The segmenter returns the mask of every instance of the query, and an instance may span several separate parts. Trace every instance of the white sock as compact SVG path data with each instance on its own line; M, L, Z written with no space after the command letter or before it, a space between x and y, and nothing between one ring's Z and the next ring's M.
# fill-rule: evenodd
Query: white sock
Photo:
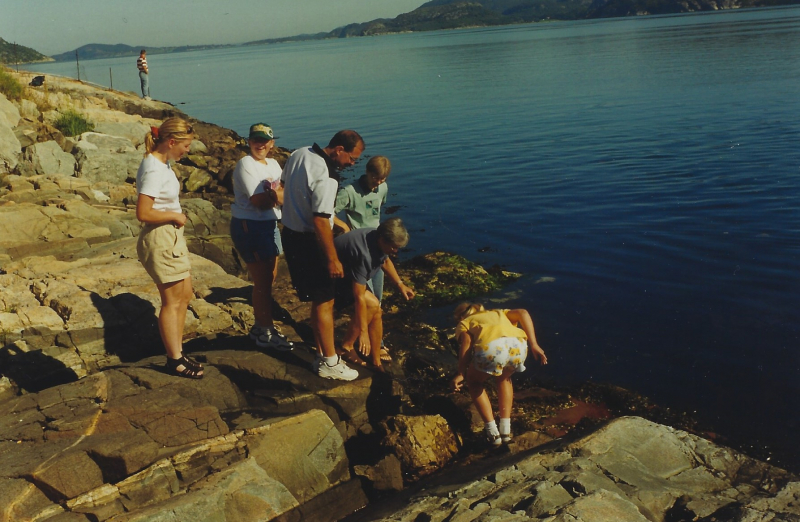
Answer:
M325 362L328 366L333 366L337 364L340 357L336 356L331 356L333 357L323 357L323 358Z
M498 429L495 421L493 420L490 422L485 423L485 432L490 435L497 436L499 435Z
M510 424L510 418L500 418L499 421L499 433L502 435L508 435L511 433Z

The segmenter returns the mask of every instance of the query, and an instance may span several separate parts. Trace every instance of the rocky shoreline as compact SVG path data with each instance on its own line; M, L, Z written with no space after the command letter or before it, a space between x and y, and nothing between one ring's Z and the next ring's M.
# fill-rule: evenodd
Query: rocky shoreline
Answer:
M136 259L135 178L147 129L170 115L189 117L170 105L49 75L43 88L28 88L22 99L11 102L0 94L0 435L0 521L178 521L346 520L461 521L539 520L556 521L800 520L800 483L797 476L680 430L637 417L609 418L621 412L637 412L635 400L614 409L592 397L597 389L574 393L531 387L519 390L513 421L515 441L499 452L487 451L478 443L479 420L466 394L451 394L443 387L456 362L447 334L418 321L418 308L496 289L514 275L484 268L446 253L430 253L403 264L402 272L422 296L413 308L387 296L387 341L395 355L388 375L362 370L360 379L346 383L326 381L310 373L308 307L295 298L282 263L275 293L279 323L288 337L306 341L289 354L260 353L245 335L252 320L249 285L228 236L231 171L245 151L242 139L230 130L193 120L198 137L189 156L176 167L183 184L195 293L186 322L186 349L207 362L206 378L197 382L164 374L162 350L155 321L160 301L155 287ZM76 110L94 123L94 131L68 138L53 126L66 109ZM22 73L19 81L26 85L32 75Z

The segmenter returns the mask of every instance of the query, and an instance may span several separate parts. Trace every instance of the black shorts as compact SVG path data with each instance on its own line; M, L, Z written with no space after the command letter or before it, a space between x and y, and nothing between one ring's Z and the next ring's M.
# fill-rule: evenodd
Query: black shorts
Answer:
M337 279L335 283L336 287L335 298L335 309L338 311L348 307L355 303L355 299L352 288L353 280L347 277L341 279ZM373 293L367 284L366 292Z
M292 284L300 300L304 302L326 302L334 299L336 280L329 277L327 258L319 244L315 233L304 233L294 231L284 226L282 232L282 240L285 257L289 270Z

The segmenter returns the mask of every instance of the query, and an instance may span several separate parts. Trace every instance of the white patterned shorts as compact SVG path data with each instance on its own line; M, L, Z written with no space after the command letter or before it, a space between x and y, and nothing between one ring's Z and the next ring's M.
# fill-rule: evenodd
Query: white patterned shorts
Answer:
M527 342L515 337L502 337L490 342L487 346L475 346L473 352L473 363L478 370L496 376L500 376L504 371L506 367L514 368L516 372L522 372L526 370L524 363L527 356Z

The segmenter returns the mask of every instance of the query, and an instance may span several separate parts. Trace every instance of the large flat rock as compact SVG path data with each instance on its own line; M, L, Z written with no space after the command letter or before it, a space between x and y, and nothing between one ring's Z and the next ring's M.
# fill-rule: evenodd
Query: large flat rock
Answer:
M421 512L430 521L518 521L540 520L548 522L662 522L679 520L724 521L757 521L800 520L800 505L797 501L800 482L791 474L685 432L635 417L615 419L593 433L573 443L543 452L504 457L494 466L489 463L476 470L462 469L449 472L410 499L408 505L390 512L376 508L373 517L366 511L362 520L415 521Z

